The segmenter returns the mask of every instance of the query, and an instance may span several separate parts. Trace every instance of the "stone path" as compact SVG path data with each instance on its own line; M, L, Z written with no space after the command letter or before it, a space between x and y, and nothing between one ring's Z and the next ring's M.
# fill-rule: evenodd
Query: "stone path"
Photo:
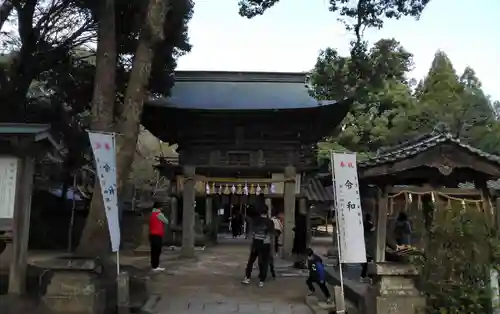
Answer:
M277 281L269 280L263 288L257 288L257 269L253 273L253 282L249 285L244 285L240 283L244 273L244 269L249 250L249 242L241 239L225 239L219 245L200 252L196 261L188 261L182 264L178 264L164 274L155 274L150 281L151 292L162 297L154 308L154 312L158 314L226 314L230 313L249 314L266 313L283 314L311 314L310 310L304 303L306 291L304 272L291 269L288 262L277 261L278 275Z

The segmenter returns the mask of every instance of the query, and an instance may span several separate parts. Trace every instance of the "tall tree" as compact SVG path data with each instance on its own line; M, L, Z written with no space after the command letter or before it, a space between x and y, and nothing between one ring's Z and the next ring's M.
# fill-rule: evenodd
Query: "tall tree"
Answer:
M5 0L0 6L0 29L1 31L5 22L6 22L10 15L14 7L13 1L11 0Z
M411 126L414 132L420 133L432 130L437 123L444 123L454 135L470 142L474 142L491 123L494 117L489 98L484 93L481 88L481 84L473 69L469 67L465 69L462 75L458 77L451 61L443 51L437 51L429 72L416 95L419 103L416 110L411 113L410 117L415 123Z
M98 8L97 15L99 20L98 39L96 62L96 73L94 79L94 87L91 114L91 129L98 131L113 131L115 97L116 83L117 50L116 46L115 5L115 0L103 0ZM78 253L82 255L93 256L102 256L109 251L108 235L105 212L99 181L96 180L93 191L94 191L87 220L83 230L78 249Z
M363 39L363 33L366 28L382 28L384 22L384 18L391 18L398 19L404 16L410 16L418 18L430 0L402 0L398 1L390 0L359 0L355 1L337 0L330 0L329 10L334 13L339 13L339 19L345 26L348 31L352 31L357 38L352 42L351 57L355 65L354 70L357 75L361 80L369 76L366 68L370 66L366 64L367 44ZM249 18L264 14L266 10L277 4L281 0L239 0L239 15Z
M150 0L146 3L140 2L133 3L137 6L131 6L127 1L116 0L121 11L119 20L127 20L131 23L120 24L118 34L120 58L120 65L126 68L131 67L126 83L121 85L125 87L123 98L118 97L117 101L112 109L105 107L107 111L111 110L114 124L112 129L118 133L117 140L117 161L118 189L121 190L129 177L129 171L134 158L140 127L140 120L145 99L149 96L149 92L165 94L172 84L171 74L175 66L175 56L190 48L186 41L186 22L191 17L192 3L188 0ZM104 212L101 195L94 193L90 211L81 240L79 250L83 252L98 254L93 239L100 238L106 226L101 223L105 220L100 219Z
M341 145L350 150L369 152L374 152L380 147L398 140L399 133L390 131L401 123L407 123L405 113L414 104L408 82L407 74L413 67L412 54L407 51L395 39L383 39L374 44L367 55L365 68L368 74L365 80L360 80L353 68L357 66L351 57L342 57L333 49L329 48L321 53L311 76L312 88L312 95L319 99L343 99L347 97L355 97L355 102L351 110L342 124L342 131L335 140Z
M66 60L71 51L75 48L89 43L95 34L96 25L87 9L77 7L71 0L56 0L52 1L36 0L10 0L17 14L17 30L1 34L5 50L10 50L10 59L0 72L0 102L4 110L1 119L6 122L21 121L26 121L27 108L26 97L31 85L42 73L59 68L64 65L60 60Z
M413 129L423 133L432 130L437 123L442 122L446 124L455 135L460 136L462 133L464 111L463 101L464 87L460 82L451 62L447 55L443 51L438 51L435 55L429 71L421 86L418 97L419 104L418 108L418 112L415 112Z
M496 119L499 120L500 120L500 101L497 100L492 103L492 107L495 114Z

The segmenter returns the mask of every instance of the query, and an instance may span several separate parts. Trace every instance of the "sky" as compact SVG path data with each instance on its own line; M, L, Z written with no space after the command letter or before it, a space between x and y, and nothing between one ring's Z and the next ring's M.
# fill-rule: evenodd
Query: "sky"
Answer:
M349 43L352 37L337 20L337 15L328 11L328 0L282 0L263 15L249 20L238 15L238 0L195 0L194 15L189 25L189 32L192 51L179 59L178 70L266 71L283 72L299 72L312 70L319 52L326 47L337 48L340 53L347 55L349 51ZM436 50L443 50L450 58L459 75L466 66L471 66L476 72L483 85L483 89L495 99L500 99L500 0L431 0L419 20L408 18L386 22L382 30L369 30L365 32L365 39L372 43L382 38L396 38L406 49L414 54L415 68L411 75L418 80L426 76Z

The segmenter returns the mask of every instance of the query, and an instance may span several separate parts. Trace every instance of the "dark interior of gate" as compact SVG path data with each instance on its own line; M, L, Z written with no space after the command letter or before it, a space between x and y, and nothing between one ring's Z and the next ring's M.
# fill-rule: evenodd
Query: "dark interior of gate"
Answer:
M270 210L269 214L284 213L284 251L291 251L293 244L293 229L300 230L307 228L307 214L311 204L319 201L313 197L320 194L308 186L318 169L316 143L322 138L332 134L348 112L350 101L318 101L310 96L304 73L215 72L193 71L176 72L176 83L169 98L158 99L147 104L143 114L143 125L162 141L178 145L179 162L161 160L158 169L171 182L169 194L171 198L171 219L181 230L190 225L183 217L191 217L190 207L194 207L195 215L206 229L227 230L228 219L236 211L250 216L266 204ZM194 173L187 174L187 168L194 169ZM191 245L187 239L182 245ZM183 229L183 233L192 231Z

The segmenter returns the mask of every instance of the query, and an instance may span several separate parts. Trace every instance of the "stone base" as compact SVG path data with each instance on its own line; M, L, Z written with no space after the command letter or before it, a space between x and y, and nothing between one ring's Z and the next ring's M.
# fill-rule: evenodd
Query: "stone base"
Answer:
M425 297L419 292L415 286L415 280L418 275L418 271L413 265L397 263L379 263L369 265L369 273L373 275L374 283L370 288L369 294L373 296L371 307L375 309L375 314L418 314L425 313L426 301Z
M398 297L390 296L384 297L378 296L380 297L376 297L376 304L377 314L421 314L425 313L426 302L424 297Z
M60 314L99 314L104 313L106 305L105 289L102 288L98 280L99 272L99 268L95 261L91 260L77 259L58 259L44 262L45 265L36 265L49 270L46 275L51 277L45 294L42 298L42 302L47 306L51 313Z

